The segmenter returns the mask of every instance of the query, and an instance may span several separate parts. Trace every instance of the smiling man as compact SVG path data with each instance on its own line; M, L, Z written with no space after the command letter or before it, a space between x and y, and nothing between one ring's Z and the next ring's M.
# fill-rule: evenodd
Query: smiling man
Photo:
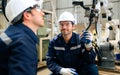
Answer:
M52 71L52 74L50 75L98 75L98 70L95 63L95 59L96 55L95 52L94 52L91 44L92 40L92 34L91 34L88 32L84 32L81 36L80 38L80 35L73 32L73 31L75 27L76 21L73 15L69 12L63 12L60 16L58 21L59 23L61 33L54 37L50 42L48 48L48 52L46 56L47 58L47 64L48 68Z

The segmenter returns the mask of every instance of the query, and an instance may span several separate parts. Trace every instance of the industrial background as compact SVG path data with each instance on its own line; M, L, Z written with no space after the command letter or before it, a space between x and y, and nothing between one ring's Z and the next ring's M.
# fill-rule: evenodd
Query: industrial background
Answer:
M39 60L38 67L38 75L47 75L51 72L47 69L46 65L46 61L45 54L46 54L49 40L59 33L60 33L59 28L59 24L58 26L57 20L62 12L64 11L68 11L74 14L75 17L77 21L76 28L74 31L77 33L81 33L82 31L83 30L87 28L90 22L89 20L91 11L93 9L97 10L99 12L94 12L93 20L89 29L94 35L94 39L93 39L95 47L97 51L101 50L101 55L99 59L99 54L97 58L96 56L96 61L98 65L100 68L100 75L120 75L120 20L120 0L108 0L108 2L107 7L104 7L100 6L100 8L92 8L93 0L44 0L43 6L43 10L45 13L45 25L44 27L39 29L37 34L39 38L38 55ZM2 6L0 5L0 33L4 31L7 27L9 24L5 18L2 11ZM99 0L98 1L102 2L105 0ZM101 62L99 65L98 61L102 61ZM0 0L0 4L2 3L2 0ZM88 10L86 9L89 8L91 8ZM39 4L39 0L35 0L38 1ZM75 3L78 2L77 4ZM87 8L85 8L86 6ZM111 28L112 26L112 30Z

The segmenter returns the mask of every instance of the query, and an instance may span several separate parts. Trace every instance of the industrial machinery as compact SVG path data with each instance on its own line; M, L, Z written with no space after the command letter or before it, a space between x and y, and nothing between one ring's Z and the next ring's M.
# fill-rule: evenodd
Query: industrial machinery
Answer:
M50 40L54 35L53 34L54 30L53 32L53 12L52 11L44 10L43 10L45 13L45 26L41 28L38 29L38 34L37 34L39 38L39 42L38 51L38 57L39 59L38 64L38 68L46 66L46 60L45 62L46 58L46 53L48 49L48 45Z
M115 63L117 59L119 60L120 58L120 57L115 58L117 53L117 56L120 56L120 51L119 47L120 47L119 43L120 37L120 24L118 19L112 19L112 17L114 14L112 10L112 7L107 5L112 4L107 1L109 0L93 0L92 3L91 7L86 6L84 5L84 1L82 0L73 0L73 3L71 3L75 6L79 6L80 5L84 10L85 8L85 17L88 17L89 19L89 25L85 25L87 26L85 30L86 31L90 29L90 27L94 25L95 31L93 34L94 34L95 38L93 41L93 43L97 56L97 61L98 67L106 69L110 69L114 70L116 67L115 68ZM120 61L117 61L119 62L120 62Z

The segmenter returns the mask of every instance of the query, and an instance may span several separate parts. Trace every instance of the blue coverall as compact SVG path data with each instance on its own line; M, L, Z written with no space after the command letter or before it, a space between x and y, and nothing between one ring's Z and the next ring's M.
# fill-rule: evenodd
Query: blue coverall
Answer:
M63 67L64 68L72 68L76 69L78 74L81 75L98 75L98 69L95 63L95 59L96 55L94 51L93 52L93 48L91 51L87 51L85 47L83 42L80 39L80 38L79 34L73 33L72 32L72 36L69 42L67 43L65 43L65 41L60 33L59 35L58 35L51 40L49 44L48 51L46 56L47 60L47 64L48 68L52 71L53 74L51 75L60 75L59 73L61 68Z
M5 32L3 32L0 36L0 75L36 75L37 71L37 64L38 60L37 55L37 50L36 46L38 43L38 39L37 37L32 30L27 27L21 23L20 23L16 25L11 25L7 28Z

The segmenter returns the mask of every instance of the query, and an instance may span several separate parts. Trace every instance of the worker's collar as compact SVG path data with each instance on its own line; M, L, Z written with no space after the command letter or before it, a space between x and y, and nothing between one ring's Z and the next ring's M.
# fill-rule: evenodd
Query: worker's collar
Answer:
M29 28L22 23L20 23L15 26L18 27L26 32L36 43L38 43L38 39L34 32Z

